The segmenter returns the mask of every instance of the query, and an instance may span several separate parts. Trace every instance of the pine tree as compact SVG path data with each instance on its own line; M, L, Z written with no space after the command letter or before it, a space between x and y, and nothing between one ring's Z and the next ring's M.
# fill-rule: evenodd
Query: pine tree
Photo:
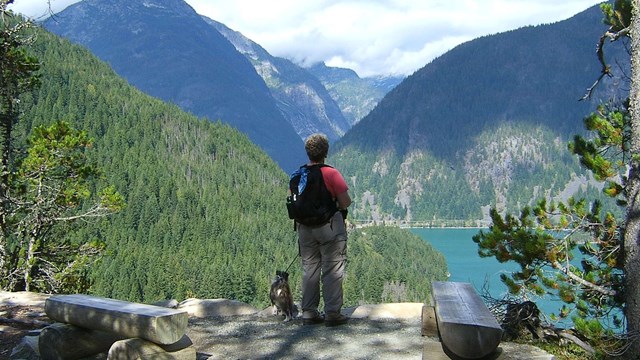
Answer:
M98 201L93 205L86 202L91 196L89 180L98 177L99 171L86 158L84 150L92 144L85 132L75 130L65 121L56 121L49 127L35 126L29 139L26 155L18 151L16 144L25 143L25 139L19 139L20 133L15 131L20 115L19 106L29 92L34 91L40 80L38 60L27 52L27 48L34 45L35 31L30 22L14 15L7 7L12 0L0 0L0 133L2 137L2 159L0 181L0 287L10 290L36 290L51 292L72 289L77 290L87 288L88 282L84 268L94 256L102 251L104 245L99 241L72 242L61 233L69 230L68 226L82 219L99 218L120 209L123 204L121 196L111 187L106 187L99 195ZM54 110L62 105L54 102L52 106Z

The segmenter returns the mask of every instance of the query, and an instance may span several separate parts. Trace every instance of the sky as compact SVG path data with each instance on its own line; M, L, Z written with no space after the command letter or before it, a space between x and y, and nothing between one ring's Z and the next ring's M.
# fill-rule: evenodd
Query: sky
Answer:
M592 0L347 0L185 0L196 12L222 23L259 44L272 55L286 58L304 66L323 61L329 66L354 69L360 77L379 76L405 76L411 74L442 54L462 43L482 36L494 34L531 25L547 24L564 20L601 2ZM47 0L15 0L12 9L33 18L40 18L48 13ZM79 0L50 0L53 12L58 12Z

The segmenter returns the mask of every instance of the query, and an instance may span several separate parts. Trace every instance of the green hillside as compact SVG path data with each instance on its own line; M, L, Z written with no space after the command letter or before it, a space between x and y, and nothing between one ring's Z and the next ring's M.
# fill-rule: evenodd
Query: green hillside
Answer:
M566 145L574 134L585 134L582 120L601 101L619 95L623 98L629 65L622 46L609 47L608 60L617 64L590 101L579 101L601 71L593 47L604 30L600 8L595 6L563 22L519 29L476 39L459 45L412 74L385 96L375 108L336 143L330 160L350 176L350 185L354 190L354 217L363 221L433 222L437 225L488 225L488 207L494 207L501 211L513 212L539 198L558 199L597 191L598 186L569 154Z
M269 286L275 271L285 269L298 253L295 235L284 207L287 177L274 162L245 136L228 126L193 117L172 106L143 94L115 75L111 69L84 49L40 30L33 52L42 62L42 85L37 91L23 98L22 107L24 113L18 126L23 139L32 127L62 118L96 139L89 155L103 169L104 177L96 180L96 189L103 183L113 184L125 197L127 206L121 213L63 235L79 241L100 240L106 244L106 253L96 267L87 270L93 282L89 291L97 295L146 302L169 298L184 299L188 297L236 299L263 306L267 304ZM420 301L426 299L431 279L444 279L446 271L444 259L420 239L401 229L373 228L351 234L345 299L347 304L382 301L384 294L389 299L389 286L405 286L410 290L403 300ZM296 263L291 269L294 291L299 292L300 269Z

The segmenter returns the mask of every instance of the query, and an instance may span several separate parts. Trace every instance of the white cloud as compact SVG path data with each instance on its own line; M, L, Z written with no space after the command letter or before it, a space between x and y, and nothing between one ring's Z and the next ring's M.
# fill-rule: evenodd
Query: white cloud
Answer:
M413 0L343 1L320 0L267 2L252 0L238 0L230 2L212 4L206 0L188 0L195 10L225 24L263 46L273 55L289 58L301 63L324 61L329 65L352 68L362 76L385 74L395 74L408 75L425 65L433 59L461 43L481 36L510 30L525 26L556 22L570 17L598 3L596 0L567 0L560 2L553 0L474 0L459 1L441 0L417 1Z
M262 46L273 55L288 58L303 64L324 61L329 65L353 68L361 76L392 74L407 75L424 66L433 59L463 42L482 36L514 29L525 26L556 22L570 17L600 2L596 0L455 0L308 0L304 1L282 0L277 1L247 0L224 1L220 0L186 0L196 11L226 25L232 29L240 32ZM16 0L15 10L34 17L47 13L47 0ZM59 11L77 0L51 0L53 11Z
M80 0L14 0L14 3L11 7L12 10L22 13L34 19L42 19L50 16L52 12L55 13L63 10L70 5L79 1Z

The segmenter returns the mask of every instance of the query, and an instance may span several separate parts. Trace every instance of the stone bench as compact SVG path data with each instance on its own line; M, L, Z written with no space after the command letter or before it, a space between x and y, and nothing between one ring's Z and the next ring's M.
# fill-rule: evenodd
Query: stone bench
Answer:
M444 348L456 356L467 359L479 359L495 352L501 340L503 331L499 324L470 283L454 282L432 282L432 294L437 331ZM423 317L423 333L428 326L424 324L430 316L426 313Z
M45 312L49 318L60 323L44 328L39 338L39 350L42 358L55 359L76 359L108 351L108 359L196 359L196 353L190 340L186 335L188 320L188 312L156 306L78 294L79 295L54 295L45 300Z

